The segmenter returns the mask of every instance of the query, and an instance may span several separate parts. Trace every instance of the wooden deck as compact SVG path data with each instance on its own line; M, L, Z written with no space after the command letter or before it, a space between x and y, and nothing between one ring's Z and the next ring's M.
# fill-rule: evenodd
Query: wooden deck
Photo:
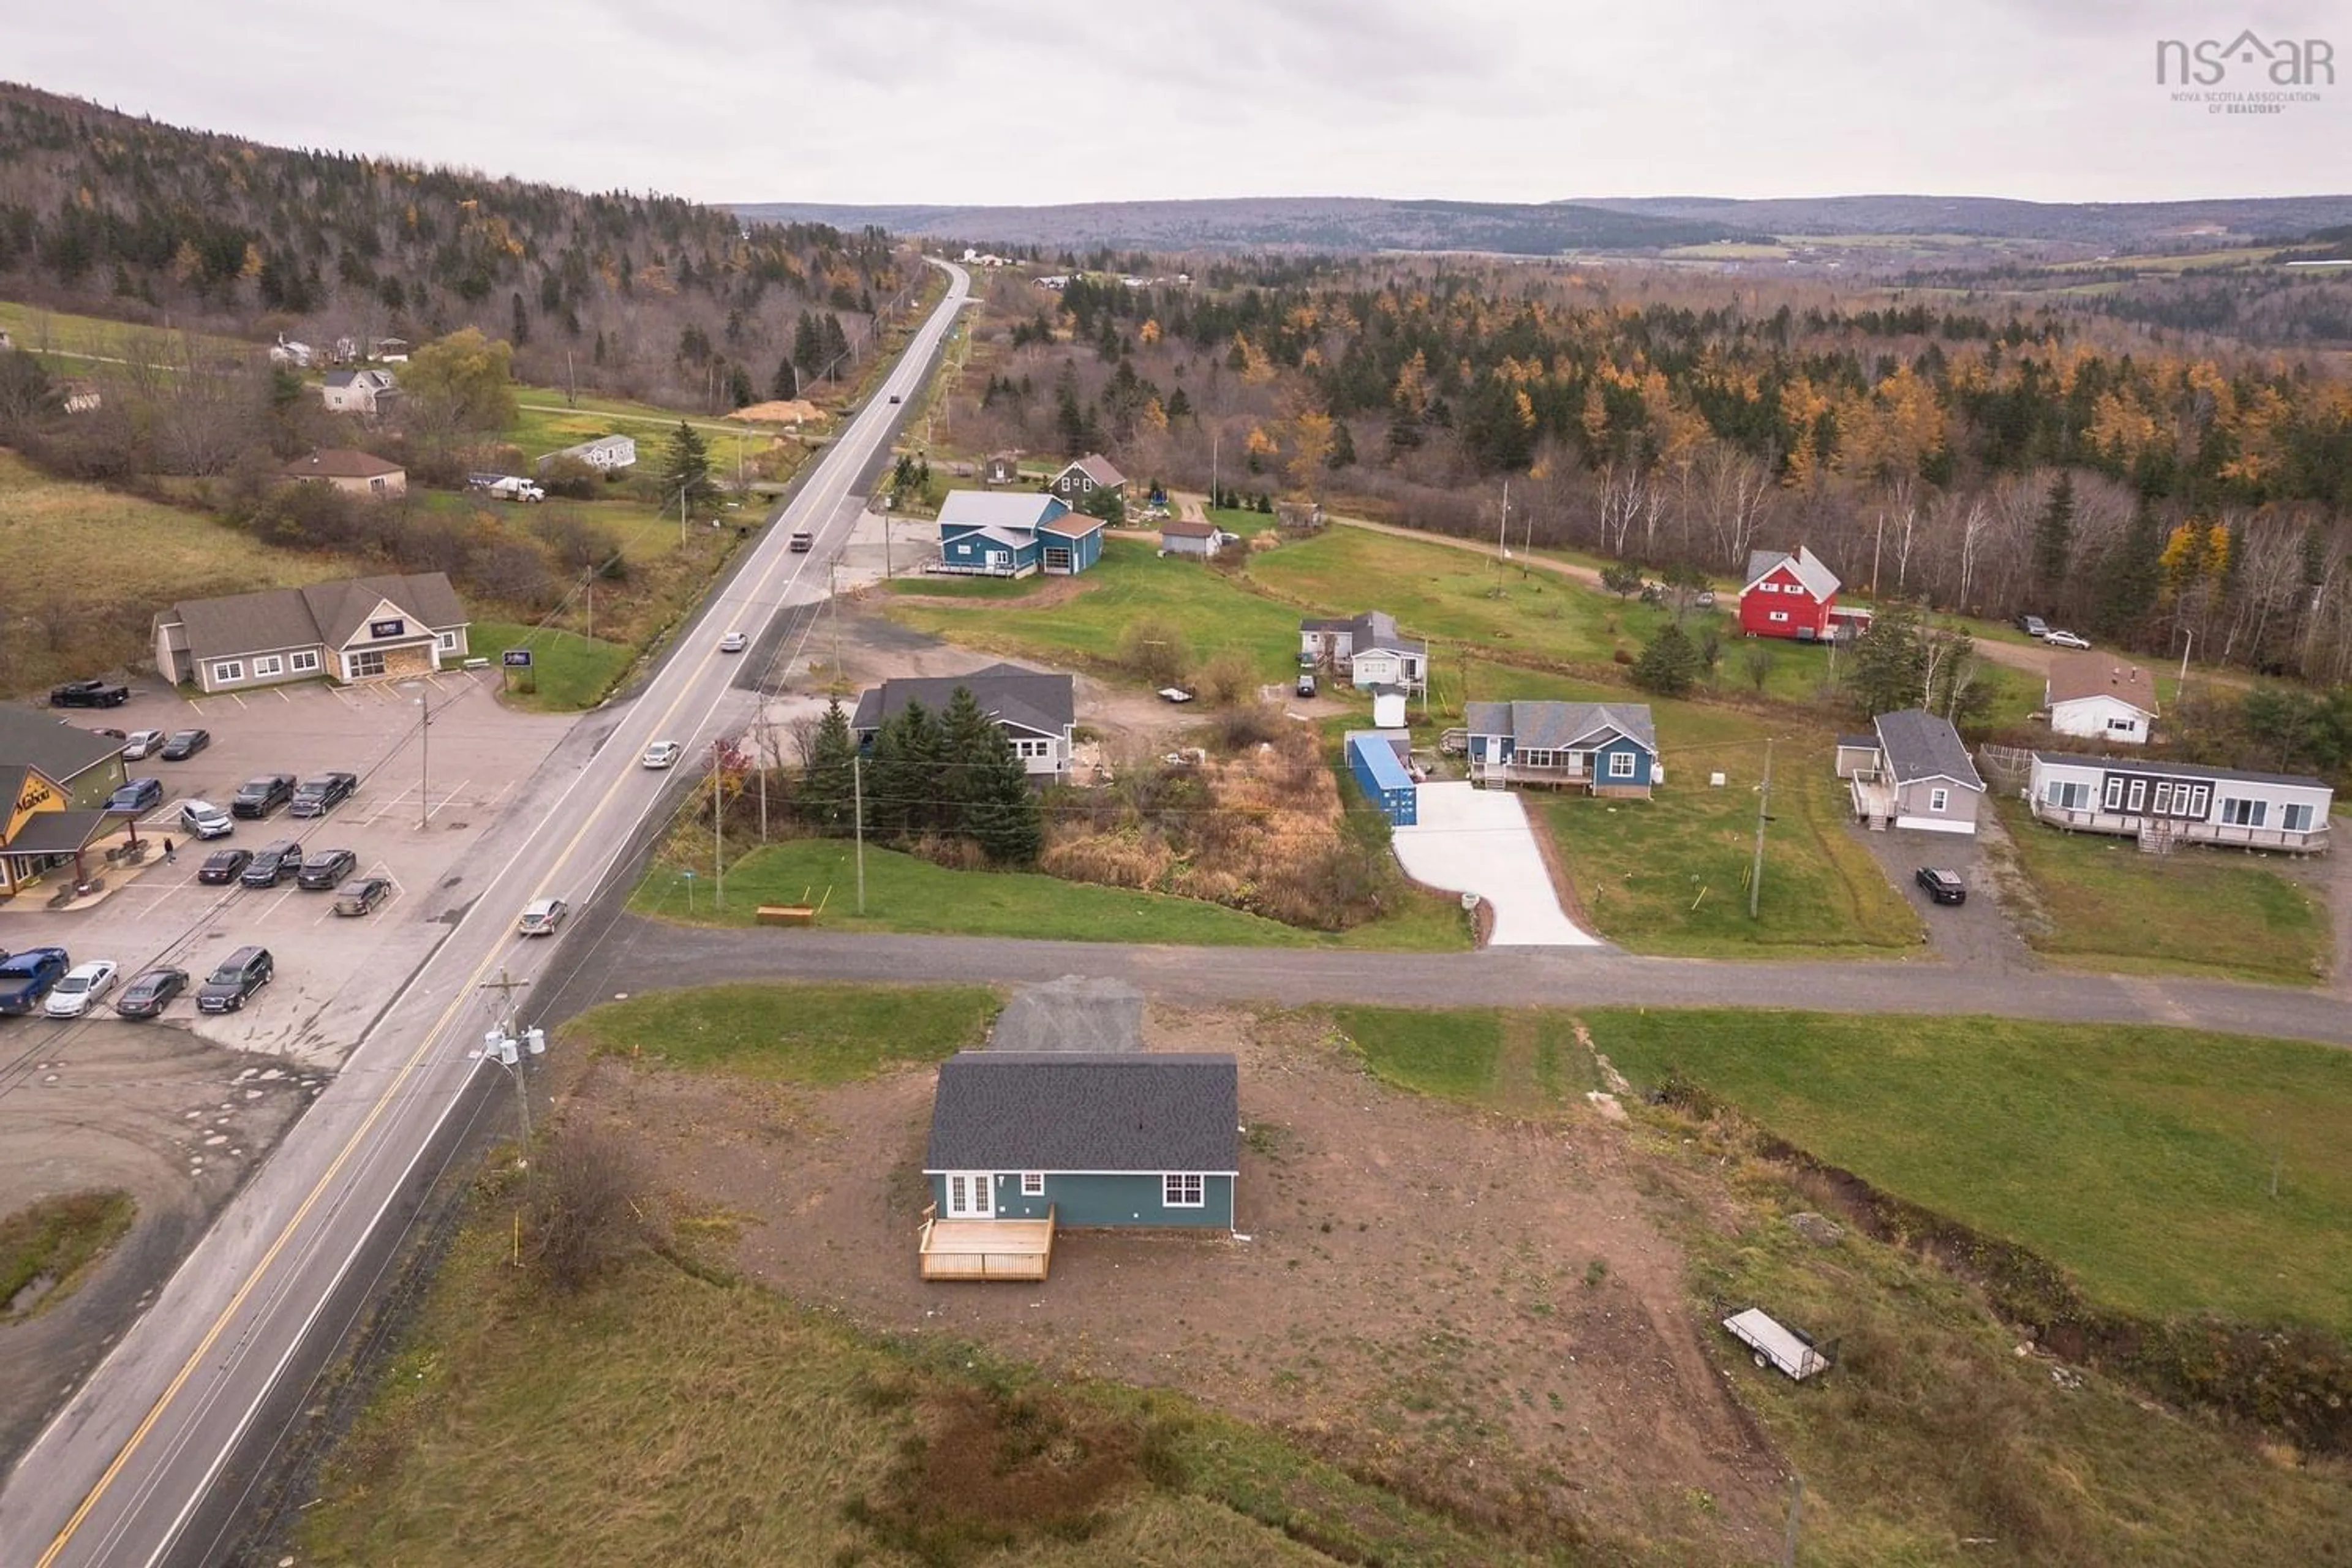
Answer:
M1055 1226L1053 1209L1045 1219L940 1219L929 1209L920 1229L919 1255L920 1277L927 1280L1041 1280L1048 1277Z

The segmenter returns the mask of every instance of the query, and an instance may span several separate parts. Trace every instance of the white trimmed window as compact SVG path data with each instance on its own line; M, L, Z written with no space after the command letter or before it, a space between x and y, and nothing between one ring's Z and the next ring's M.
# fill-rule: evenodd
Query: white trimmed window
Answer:
M315 673L320 668L320 655L315 651L299 651L290 655L290 669L296 673Z
M2146 802L2147 791L2147 780L2135 778L2130 784L2126 811L2135 814L2141 812Z
M1172 1208L1196 1208L1204 1206L1204 1179L1200 1173L1169 1173L1163 1175L1163 1206Z
M1759 583L1757 586L1759 591L1765 593L1779 593L1780 585L1772 581L1767 580Z
M1045 1183L1044 1172L1024 1172L1021 1178L1021 1194L1025 1197L1035 1197L1044 1195Z
M240 681L245 679L245 668L242 661L235 660L215 661L212 668L212 677L215 682L230 682Z
M2210 803L2210 787L2200 784L2193 787L2190 793L2187 814L2200 819L2207 815Z
M2109 810L2119 810L2122 806L2126 781L2119 776L2111 776L2105 782L2104 795L2104 806Z
M1517 751L1516 759L1517 765L1531 768L1550 768L1559 765L1558 755L1554 751L1546 749L1528 749Z
M2313 825L2315 807L2308 804L2291 804L2284 806L2281 826L2285 830L2298 832L2307 832Z
M357 679L382 676L385 670L384 656L381 651L368 650L347 655L346 661L348 679Z
M1769 612L1769 621L1775 623L1785 623L1789 621L1790 616L1788 612L1775 610Z
M993 1216L992 1176L980 1173L949 1173L945 1178L946 1201L945 1216L949 1218L989 1218Z
M456 652L458 647L458 635L453 631L441 631L436 634L436 645L439 650L445 652Z
M2231 826L2263 826L2265 818L2267 803L2260 800L2225 797L2221 802L2221 822Z
M1636 774L1636 755L1628 750L1611 753L1609 757L1608 776L1613 779L1633 779Z
M1054 754L1054 744L1050 740L1039 739L1015 739L1013 742L1016 756L1024 760L1051 758Z
M2109 731L2127 733L2134 732L2137 727L2137 722L2135 719L2126 717L2122 718L2109 718L2106 726Z
M1932 813L1942 814L1948 809L1949 791L1944 788L1935 788L1930 791L1929 808Z
M258 679L281 676L284 672L283 659L278 656L257 657L253 661L252 673L254 678Z

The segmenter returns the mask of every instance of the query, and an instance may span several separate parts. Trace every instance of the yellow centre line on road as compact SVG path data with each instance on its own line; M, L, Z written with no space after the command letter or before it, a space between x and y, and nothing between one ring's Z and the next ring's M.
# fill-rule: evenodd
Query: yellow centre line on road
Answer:
M53 1568L58 1559L250 1297L299 1227L467 1002L474 994L502 951L495 943L373 1105L211 1325L104 1472L37 1561L36 1568ZM631 775L625 770L617 773L593 812L587 815L555 859L555 868L564 867ZM693 691L693 682L688 679L647 735L659 735ZM781 559L761 574L760 599L764 603L778 565L800 565L789 552L781 552ZM811 500L823 492L821 487L812 487ZM708 668L712 658L706 652L701 668Z

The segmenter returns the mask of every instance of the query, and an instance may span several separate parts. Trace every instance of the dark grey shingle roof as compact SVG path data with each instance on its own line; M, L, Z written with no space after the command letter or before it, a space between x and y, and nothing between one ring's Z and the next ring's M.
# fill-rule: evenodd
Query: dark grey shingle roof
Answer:
M1031 671L1011 664L1000 663L961 676L890 679L861 694L851 720L853 731L873 731L911 702L919 702L935 716L945 712L958 687L969 688L982 710L1002 722L1042 735L1058 735L1075 722L1074 680L1070 676Z
M0 763L34 767L61 785L99 765L118 758L123 742L34 710L12 705L0 705Z
M1544 700L1540 701L1472 702L1465 705L1465 727L1470 733L1511 736L1518 749L1557 750L1572 746L1609 731L1623 734L1654 755L1656 747L1653 716L1647 704Z
M1238 1072L1234 1057L1219 1054L1099 1054L965 1052L949 1058L940 1068L925 1169L929 1170L1110 1172L1234 1172L1238 1164Z
M1985 787L1954 727L1947 721L1916 708L1878 715L1874 721L1889 772L1899 783L1942 776L1980 793Z
M2122 773L2134 773L2161 776L2202 778L2210 780L2274 784L2332 791L2332 786L2315 776L2229 769L2165 760L2089 755L2037 751L2032 754L2037 761Z

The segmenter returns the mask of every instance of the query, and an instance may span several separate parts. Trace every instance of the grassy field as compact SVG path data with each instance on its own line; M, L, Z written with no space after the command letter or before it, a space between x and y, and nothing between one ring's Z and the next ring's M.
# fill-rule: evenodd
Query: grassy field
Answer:
M127 348L161 355L176 355L183 334L180 330L153 327L48 310L0 300L0 330L6 330L17 350L70 360L97 356L107 359L125 358ZM252 341L202 332L192 334L196 348L242 355L262 353L266 345ZM62 374L79 374L80 368L69 363L52 367Z
M2030 1248L2070 1269L2093 1297L2149 1315L2210 1310L2257 1321L2296 1321L2352 1333L2352 1250L2341 1246L2342 1215L2352 1211L2352 1155L2339 1131L2352 1107L2352 1054L2314 1045L2142 1026L2073 1027L1985 1018L1856 1018L1790 1013L1588 1011L1594 1044L1643 1089L1677 1069L1792 1142L1897 1194Z
M2273 983L2312 984L2325 977L2334 952L2331 920L2324 900L2286 878L2259 857L2216 849L2184 848L2165 856L2143 855L2131 839L2098 834L2067 834L2038 823L2019 801L2003 799L1997 805L2021 868L2029 879L2047 928L2026 921L2028 939L2040 952L2108 972L2200 973Z
M969 608L903 602L891 605L891 617L919 629L994 652L1104 668L1111 665L1126 628L1143 616L1162 616L1186 627L1196 658L1227 647L1245 649L1269 681L1295 668L1299 611L1240 589L1193 560L1158 557L1155 545L1139 540L1116 538L1108 543L1103 560L1075 596L1048 607L1023 609L1017 602L992 601Z
M773 433L765 427L704 417L600 395L583 394L568 405L562 389L518 384L518 416L501 436L530 458L609 434L629 435L638 443L638 472L652 472L666 447L667 435L683 420L705 437L714 478L725 483L735 479L740 462L747 471L753 459L770 446Z
M2347 1324L2352 1259L2335 1240L2335 1219L2352 1198L2352 1160L2334 1132L2352 1095L2352 1058L2315 1047L2159 1029L2066 1029L1988 1019L1849 1019L1773 1014L1605 1010L1582 1014L1600 1048L1644 1091L1675 1068L1782 1136L1904 1196L2041 1249L2107 1300L2147 1310L2205 1309ZM1779 1167L1711 1136L1654 1135L1639 1112L1629 1150L1690 1256L1693 1312L1703 1321L1750 1301L1841 1345L1833 1373L1797 1386L1713 1340L1727 1376L1806 1488L1800 1561L1816 1568L2125 1563L2178 1568L2233 1568L2249 1554L2295 1563L2336 1561L2352 1531L2352 1489L2340 1465L2296 1463L2279 1450L2148 1405L2137 1391L2095 1374L2060 1383L1970 1288L1915 1254L1852 1234L1826 1247L1801 1237L1786 1217L1821 1201ZM1569 1014L1340 1008L1333 1017L1373 1073L1401 1087L1528 1117L1595 1084ZM2278 1200L2267 1194L2279 1149L2287 1149ZM1529 1067L1566 1063L1549 1085Z
M650 1258L578 1300L548 1300L506 1265L504 1214L472 1228L453 1250L407 1342L301 1516L297 1541L306 1563L454 1568L659 1563L683 1568L832 1563L904 1568L967 1563L1069 1568L1111 1563L1242 1568L1348 1563L1556 1563L1358 1481L1268 1431L1209 1414L1171 1395L1093 1384L1051 1385L951 1341L879 1346L753 1286L711 1282Z
M1003 1001L992 989L972 986L908 987L772 984L722 985L643 994L592 1008L565 1024L564 1032L586 1041L598 1053L688 1069L724 1071L750 1078L821 1086L849 1082L897 1063L934 1061L982 1043Z
M130 1195L117 1190L69 1194L43 1200L0 1217L0 1324L32 1315L71 1293L86 1270L130 1230L137 1209Z
M505 649L528 648L533 656L534 689L520 689L517 681L510 700L524 707L543 711L569 711L589 707L603 698L631 664L635 651L628 647L599 639L593 642L574 632L494 621L475 621L468 637L476 656L497 660Z
M631 897L637 912L699 924L753 925L758 904L823 904L818 923L827 929L1163 944L1374 948L1386 950L1445 951L1466 949L1470 938L1458 906L1435 895L1415 901L1398 916L1337 935L1313 932L1203 901L1078 883L1032 873L957 871L905 854L869 847L865 854L867 914L856 916L854 847L838 839L803 839L768 846L729 866L726 909L713 910L707 863L690 882L679 868L656 863Z

